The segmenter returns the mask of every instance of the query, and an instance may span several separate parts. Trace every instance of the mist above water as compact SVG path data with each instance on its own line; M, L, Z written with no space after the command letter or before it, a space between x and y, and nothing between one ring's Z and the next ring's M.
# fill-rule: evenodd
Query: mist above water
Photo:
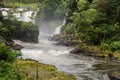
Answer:
M19 20L27 22L31 21L35 21L35 24L39 26L39 35L38 37L39 43L29 43L18 41L16 41L16 43L21 45L25 47L21 50L23 60L24 59L31 59L39 61L41 63L49 64L54 65L58 68L59 71L62 71L67 72L73 74L77 76L77 80L109 80L109 79L107 75L108 74L104 74L93 70L93 65L97 63L99 63L99 61L94 59L90 57L82 56L83 55L70 54L70 51L74 48L70 47L69 47L57 45L52 44L55 42L49 40L50 37L56 34L59 34L62 26L66 23L66 19L63 17L61 18L53 17L48 18L50 19L42 20L38 18L39 19L33 20L36 18L29 18L33 16L33 12L35 11L24 11L21 13L14 13L14 14L18 19ZM7 12L3 11L4 16L7 15ZM36 15L35 13L34 17ZM22 10L21 8L20 10Z
M43 42L46 38L46 40L50 38L48 37L52 37L54 35L59 34L62 26L65 25L66 21L66 18L62 17L62 18L55 17L51 17L49 18L44 20L38 19L34 22L39 26L39 31L38 42L41 42L43 39Z

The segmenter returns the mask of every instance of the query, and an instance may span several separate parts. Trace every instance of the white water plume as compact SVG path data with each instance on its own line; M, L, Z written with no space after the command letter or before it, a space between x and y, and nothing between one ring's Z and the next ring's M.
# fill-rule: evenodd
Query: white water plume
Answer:
M66 18L64 18L63 24L57 27L55 31L54 35L60 34L60 33L62 26L64 26L66 22Z
M26 12L13 13L14 17L15 15L16 17L19 21L30 22L34 22L33 18L34 19L36 15L36 12L34 11L24 11Z
M8 15L7 11L2 11L3 16L7 16Z
M49 19L41 21L43 20L37 20L37 24L39 27L39 34L38 41L39 43L43 42L41 43L46 43L50 41L48 39L54 35L57 34L61 33L60 32L61 27L65 24L66 20L67 19L59 18L61 19L57 18L51 18ZM39 21L39 22L38 23L38 21Z
M7 16L9 13L10 12L12 11L12 15L16 17L18 19L16 20L27 22L33 22L34 24L34 20L36 15L36 11L31 11L24 8L16 8L15 11L13 9L7 8L0 8L0 9L2 12L3 16ZM17 11L17 12L16 13L16 11Z

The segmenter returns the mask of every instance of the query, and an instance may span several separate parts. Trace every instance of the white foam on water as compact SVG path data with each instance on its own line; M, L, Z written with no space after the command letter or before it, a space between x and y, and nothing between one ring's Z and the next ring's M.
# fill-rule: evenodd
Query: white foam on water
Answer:
M17 20L27 22L33 22L34 24L34 20L36 15L36 11L32 11L28 10L24 11L26 9L22 8L16 8L17 12L16 12L13 10L9 8L0 8L0 9L2 12L3 16L7 16L9 12L13 11L11 12L14 14L11 14L17 18Z
M8 15L7 11L2 11L3 16L7 16Z
M63 25L58 26L55 30L54 35L60 34L60 33L62 26L64 26L66 22L66 18L64 18L64 20L62 24Z

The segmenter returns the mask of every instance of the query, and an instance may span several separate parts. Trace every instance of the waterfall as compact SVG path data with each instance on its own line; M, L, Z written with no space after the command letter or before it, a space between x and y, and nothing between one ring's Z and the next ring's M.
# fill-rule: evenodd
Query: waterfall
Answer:
M37 12L31 11L25 11L27 12L22 12L21 19L23 21L28 22L32 22L32 17L36 16L32 14L36 13Z
M36 15L36 12L34 11L24 11L26 12L22 11L24 12L14 13L13 12L14 17L15 15L16 17L19 21L29 22L33 22L34 24L34 19Z
M3 16L7 16L8 15L7 11L2 11Z
M45 43L48 42L49 40L48 40L51 36L55 35L55 32L57 34L60 33L60 29L65 23L66 22L66 19L63 19L63 18L56 18L56 17L53 17L45 20L36 20L37 24L39 26L39 37L38 37L38 42L45 42ZM57 28L59 28L57 29ZM38 22L39 21L39 22ZM56 31L57 30L57 31Z
M7 16L8 15L8 11L11 9L8 8L0 8L0 11L2 11L3 16Z
M66 18L64 18L63 24L59 26L55 29L55 34L54 32L55 35L60 34L60 29L61 31L62 26L64 26L66 22Z
M77 80L84 80L88 79L97 80L109 80L109 79L106 73L106 70L101 70L103 71L97 70L94 69L96 68L92 66L96 64L100 64L103 62L94 59L94 58L89 57L80 55L72 54L68 53L74 48L68 47L67 47L59 45L54 45L51 41L47 40L50 39L48 38L54 35L59 34L62 27L66 22L66 18L62 19L64 18L59 19L57 18L50 18L50 19L42 21L40 20L36 20L39 27L39 34L38 41L39 39L39 44L31 43L19 42L20 44L21 45L25 47L21 50L23 60L24 59L32 59L38 61L42 63L48 64L56 66L59 71L67 72L68 73L73 74L77 76ZM23 12L19 13L21 12L15 13L12 14L15 15L18 20L23 21L29 22L30 21L34 21L35 17L36 16L36 12L32 11L22 11L22 9L18 9ZM7 11L4 11L2 12L4 16L7 15ZM29 18L32 17L34 18L34 19ZM112 68L111 70L113 70ZM110 71L109 69L108 71Z
M33 22L34 24L34 19L36 15L36 11L33 11L27 10L24 8L16 8L14 12L12 9L8 8L0 8L0 9L2 12L3 16L7 16L10 11L12 11L12 15L16 17L18 19L16 20L27 22ZM25 11L24 12L24 10L25 10ZM15 11L16 11L16 12L15 13Z

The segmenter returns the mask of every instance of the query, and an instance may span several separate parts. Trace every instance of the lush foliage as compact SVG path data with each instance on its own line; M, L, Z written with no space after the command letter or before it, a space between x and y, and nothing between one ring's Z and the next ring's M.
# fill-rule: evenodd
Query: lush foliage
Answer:
M4 45L6 44L0 44L0 61L13 62L16 58L18 54L16 53L18 52L13 51L13 50L6 46Z
M19 73L15 71L12 65L12 63L15 61L16 57L20 54L18 52L14 51L10 48L4 44L0 44L0 80L13 80L20 79L21 80L22 78L19 74Z
M65 15L65 9L66 11L65 6L66 5L62 4L62 1L60 0L44 0L40 7L40 9L39 14L42 19L48 18L54 16L60 17L61 16Z
M3 18L2 14L0 17L1 17L0 20L1 18L0 27L0 36L1 36L5 39L7 40L15 38L13 39L19 39L24 41L37 42L37 39L36 39L38 35L38 27L36 26L31 22L27 22L17 21L14 17L14 19L11 20L10 18L4 19L6 18ZM13 16L11 17L13 18Z
M114 51L119 50L120 52L120 36L119 38L120 34L120 1L118 0L93 0L92 2L89 0L80 0L76 2L77 4L77 7L75 6L71 8L71 7L69 9L70 12L68 14L68 22L64 28L63 29L63 34L72 35L73 35L74 39L81 40L84 42L85 42L90 45L101 45L101 48L105 50L107 49L108 50ZM74 2L72 2L72 4L70 6L73 6L73 3L76 3ZM70 2L71 4L70 0L67 4L67 6ZM75 10L72 10L73 9Z
M37 26L36 26L29 22L30 23L19 21L17 21L15 17L14 19L14 16L9 15L6 17L2 15L1 10L0 13L0 80L26 80L24 76L23 76L21 72L17 71L15 67L14 69L15 66L13 66L13 62L15 65L15 62L16 58L20 55L19 51L16 51L5 45L5 43L9 43L11 40L12 39L20 39L25 41L29 41L34 42L35 40L36 42L35 37L37 38L38 32ZM12 42L11 43L14 45Z

